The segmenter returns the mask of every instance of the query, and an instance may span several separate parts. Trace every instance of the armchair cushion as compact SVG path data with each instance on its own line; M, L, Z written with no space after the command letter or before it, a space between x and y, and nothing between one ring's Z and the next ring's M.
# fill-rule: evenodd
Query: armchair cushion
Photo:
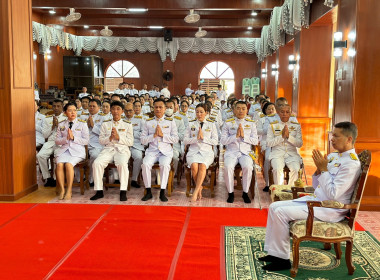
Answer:
M328 239L340 238L345 237L353 237L353 232L350 228L347 220L335 223L323 222L324 221L313 220L313 226L312 237L318 237ZM306 220L298 220L290 223L290 232L292 236L298 238L302 237L306 235Z

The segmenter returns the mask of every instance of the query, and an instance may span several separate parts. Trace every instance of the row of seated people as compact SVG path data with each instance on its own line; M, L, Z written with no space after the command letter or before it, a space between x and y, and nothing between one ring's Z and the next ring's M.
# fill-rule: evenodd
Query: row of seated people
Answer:
M233 202L233 173L235 165L239 162L243 171L243 191L245 201L249 203L248 192L254 166L255 155L252 149L252 145L258 145L257 135L258 131L261 139L261 146L264 142L262 134L263 129L260 124L264 119L268 119L271 115L265 118L254 115L253 120L247 116L248 109L247 102L232 99L228 102L229 106L226 107L211 94L210 96L200 96L201 104L208 104L203 109L205 115L206 123L210 123L210 127L206 127L200 131L206 134L216 128L211 138L214 144L204 143L204 139L197 139L198 155L202 162L197 169L193 168L192 156L197 157L194 153L194 146L190 145L187 161L192 168L193 175L198 174L198 169L202 170L213 162L214 157L207 156L203 153L214 145L221 144L226 146L225 161L226 174L225 180L229 194L228 202ZM195 104L188 104L192 97L182 96L179 102L176 98L165 101L158 99L162 104L162 117L170 119L169 123L174 123L178 140L170 144L176 169L179 157L183 155L183 148L178 141L186 145L190 136L198 138L199 128L196 124L200 123L198 113L202 108L196 108ZM89 130L89 141L88 145L91 167L106 146L101 140L100 133L103 125L115 121L115 117L108 111L110 107L109 101L103 100L102 113L98 113L101 105L99 100L83 97L81 101L81 109L76 111L78 120L82 123L86 123ZM133 137L130 152L134 160L131 186L138 187L137 178L143 163L142 154L149 143L148 151L154 144L149 142L143 143L142 134L144 127L158 127L153 123L157 118L155 110L153 109L154 118L149 118L141 112L141 100L135 100L134 104L128 103L124 104L120 102L122 106L120 119L131 123ZM270 122L271 130L269 130L270 144L274 143L276 154L284 159L277 164L289 163L289 154L294 153L295 162L300 158L294 147L303 145L300 127L297 122L289 122L290 107L280 103L283 114L282 121L275 120ZM43 177L47 180L47 185L56 185L48 170L47 158L62 144L57 144L55 138L61 131L65 131L64 127L59 128L59 123L63 122L68 123L66 119L68 112L65 111L66 117L61 112L62 102L57 100L53 104L54 115L46 118L36 112L36 120L43 124L36 125L37 131L40 129L44 137L37 137L37 144L40 138L49 138L37 155ZM102 180L103 176L98 180L95 168L91 168L94 174L90 176L90 181L95 180L95 189L97 189L97 181ZM167 170L160 176L163 180L161 184L164 190L167 183ZM197 184L194 194L193 199L201 196L201 185ZM149 190L150 182L150 176L145 176L143 171L144 184ZM155 140L163 143L157 144L157 148L165 145L165 141L156 135ZM122 191L125 187L127 181L124 176L120 179ZM114 95L112 103L121 101L120 96ZM252 127L252 135L244 137L244 133ZM65 198L69 199L71 195L70 187ZM275 184L280 176L274 176ZM293 172L297 174L300 164ZM180 101L182 111L178 111ZM197 182L196 175L193 180Z

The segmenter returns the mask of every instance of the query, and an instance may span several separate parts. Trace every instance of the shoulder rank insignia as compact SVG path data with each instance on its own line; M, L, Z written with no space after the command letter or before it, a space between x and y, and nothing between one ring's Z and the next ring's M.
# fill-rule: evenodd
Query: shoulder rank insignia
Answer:
M251 122L255 122L255 121L248 118L245 118L246 121Z
M112 120L110 119L106 120L104 120L103 123L106 122L108 122Z
M45 115L45 118L49 118L54 116L53 115Z
M350 153L350 158L353 160L358 160L357 156L353 153Z
M142 119L142 116L134 115L134 118L141 119Z
M336 163L335 162L334 167L340 167L341 163Z
M213 120L210 118L209 118L206 120L213 123L215 121Z
M188 122L193 122L197 120L195 119L191 120Z
M292 124L296 124L299 125L299 123L294 121L291 121Z
M173 117L179 120L182 120L182 118L178 116L175 116Z
M260 116L260 118L262 118L266 116L265 114L261 113Z
M234 121L234 118L231 118L227 120L225 121L228 122Z
M78 119L79 122L86 123L86 121L81 119Z
M82 111L81 115L89 115L89 113L83 112Z
M101 112L99 113L98 114L98 115L103 116L107 115Z
M291 113L292 118L293 117L295 117L297 116L293 113Z
M331 163L334 159L334 157L331 157L328 162L329 163Z
M127 120L122 120L125 122L131 124L131 122Z
M277 119L276 121L270 122L270 124L277 124L278 123Z
M268 117L272 117L276 115L275 114L272 114L268 115Z
M166 117L165 116L165 120L167 120L172 121L173 119L174 118Z
M186 116L186 113L182 112L180 112L181 115Z
M61 123L65 121L66 119L62 120L58 123ZM78 119L78 121L81 121L81 119Z
M145 121L150 121L154 119L153 116L152 118L149 118Z

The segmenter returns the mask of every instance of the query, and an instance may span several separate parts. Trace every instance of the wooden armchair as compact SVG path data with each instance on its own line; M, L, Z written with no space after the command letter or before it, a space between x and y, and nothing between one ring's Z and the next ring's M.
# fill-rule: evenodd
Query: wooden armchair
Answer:
M217 154L213 162L206 171L206 176L210 173L210 184L208 185L204 185L205 190L206 189L210 189L212 198L215 196L214 189L215 184L216 186L216 177L217 171L219 167L219 156L220 152L219 149L219 145L217 145ZM186 170L186 179L187 183L186 196L189 197L190 195L190 190L195 188L195 184L193 179L191 175L191 168L187 166L186 158L189 146L190 145L186 145L185 150L185 152L183 160L183 165L185 166Z
M293 253L293 262L291 270L291 276L295 278L298 271L299 257L299 246L302 241L315 241L325 243L325 248L329 248L330 243L334 243L334 247L337 259L341 258L340 242L346 242L346 248L345 257L349 275L353 275L355 268L352 263L352 251L354 234L355 230L354 226L356 217L359 209L362 196L364 190L371 161L371 152L366 150L358 154L361 164L362 170L352 196L350 204L345 204L335 201L324 201L320 202L316 201L307 201L308 211L308 216L307 220L299 220L291 222L290 227L290 235L293 239L292 251ZM345 220L336 223L332 223L320 221L314 221L314 207L319 207L339 209L348 209L349 211Z

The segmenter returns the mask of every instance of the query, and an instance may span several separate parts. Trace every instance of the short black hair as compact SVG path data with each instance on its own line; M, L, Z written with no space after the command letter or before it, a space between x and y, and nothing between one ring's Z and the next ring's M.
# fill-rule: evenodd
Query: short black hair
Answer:
M118 96L120 99L120 95L115 93L111 95L111 99L113 96Z
M66 112L69 106L74 106L77 110L77 106L76 103L72 102L67 103L64 107L63 110L64 111Z
M210 113L211 109L211 108L208 104L204 103L201 103L197 105L195 109L199 108L203 108L204 109L206 113Z
M263 106L262 110L263 114L267 115L266 114L266 111L269 106L271 105L275 106L275 104L270 102L268 102Z
M342 130L342 134L343 134L347 137L351 136L352 138L352 144L355 144L358 133L358 131L357 127L354 123L350 122L341 122L334 125L335 128L339 128Z
M103 103L106 103L111 104L111 103L110 99L105 99L104 98Z
M104 96L108 96L111 95L107 92L104 92L103 95Z
M187 105L188 106L189 106L189 102L185 100L184 100L182 101L181 101L180 105L182 105L182 103L186 103Z
M247 106L247 103L244 101L239 100L239 101L236 102L235 107L240 104L242 104L246 106Z
M153 103L154 104L159 102L163 102L165 104L166 103L164 99L160 98L158 98L154 100Z
M279 97L281 98L277 98L275 102L275 106L277 107L279 106L279 102L280 103L288 104L288 102L286 98L284 97Z
M118 106L122 108L122 110L124 110L124 106L123 103L122 103L119 101L113 101L111 104L110 108L111 106L111 108L115 106Z
M139 100L137 100L133 102L133 105L137 104L135 103L140 103L141 107L142 106L142 102Z
M61 103L63 106L63 100L59 99L55 99L54 98L53 103Z
M220 88L223 86L219 84L217 87Z
M80 98L81 102L85 99L88 99L88 101L92 100L87 96L83 96L85 97Z
M175 105L175 101L172 99L168 99L165 103L166 106L168 103L173 103L173 105Z
M90 100L90 103L93 102L97 103L98 106L101 107L101 104L100 100L97 99L94 99Z

